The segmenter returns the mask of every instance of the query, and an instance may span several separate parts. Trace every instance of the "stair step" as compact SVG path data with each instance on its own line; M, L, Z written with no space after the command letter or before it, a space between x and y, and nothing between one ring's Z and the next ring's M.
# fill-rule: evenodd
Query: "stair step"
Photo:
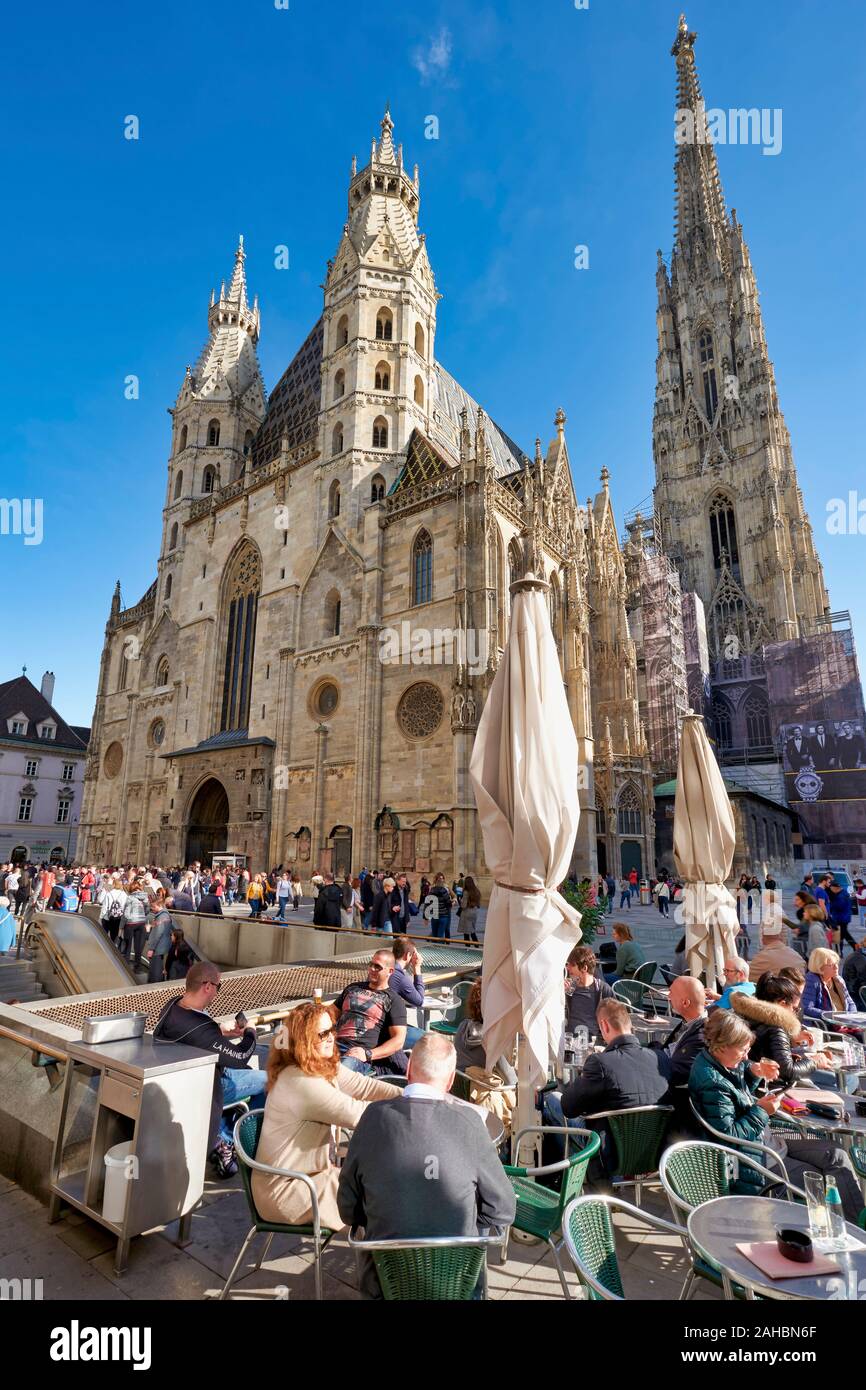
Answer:
M14 999L22 1003L40 1001L47 998L41 984L35 988L20 990L0 988L0 1002L9 1003Z

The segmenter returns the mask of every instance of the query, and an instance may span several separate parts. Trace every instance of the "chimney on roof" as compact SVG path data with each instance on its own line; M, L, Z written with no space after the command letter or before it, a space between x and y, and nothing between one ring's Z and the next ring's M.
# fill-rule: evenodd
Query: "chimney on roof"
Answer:
M49 705L53 705L53 700L55 680L54 672L46 671L42 678L40 690L41 695Z

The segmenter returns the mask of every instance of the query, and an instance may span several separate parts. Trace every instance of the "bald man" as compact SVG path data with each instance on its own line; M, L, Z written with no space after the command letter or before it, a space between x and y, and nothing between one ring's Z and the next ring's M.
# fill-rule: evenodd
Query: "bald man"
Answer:
M680 1016L680 1022L669 1034L662 1045L670 1060L671 1066L670 1085L674 1087L687 1084L693 1062L704 1046L704 1028L707 1018L705 989L700 980L685 975L675 978L670 988L670 1004L673 1012Z

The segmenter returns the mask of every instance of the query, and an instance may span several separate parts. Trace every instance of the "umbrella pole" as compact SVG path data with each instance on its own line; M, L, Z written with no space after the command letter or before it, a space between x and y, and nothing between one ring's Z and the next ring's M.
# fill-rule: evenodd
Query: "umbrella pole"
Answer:
M534 1103L535 1090L531 1078L529 1051L524 1034L518 1034L517 1043L517 1073L518 1079L516 1112L513 1122L513 1131L515 1135L522 1130L537 1125L539 1119ZM522 1152L517 1152L513 1145L512 1159L514 1163L532 1167L540 1147L540 1136L528 1136L522 1141L521 1148Z

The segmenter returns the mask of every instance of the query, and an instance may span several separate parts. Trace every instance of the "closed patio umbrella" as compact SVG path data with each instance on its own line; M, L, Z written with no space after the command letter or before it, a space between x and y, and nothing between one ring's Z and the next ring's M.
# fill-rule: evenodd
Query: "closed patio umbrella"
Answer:
M735 899L724 884L730 874L735 845L735 824L730 801L701 717L689 711L683 719L674 812L674 858L678 872L684 883L683 922L685 927L687 970L693 977L704 973L710 988L723 981L724 960L736 955L735 939L738 926Z
M578 749L548 614L547 583L530 575L512 584L513 603L508 641L480 719L470 767L488 866L494 882L486 918L483 957L483 999L484 1039L489 1066L503 1053L510 1055L519 1034L517 1127L533 1123L532 1088L546 1081L550 1057L558 1051L564 1022L563 970L569 952L581 938L580 915L556 890L568 870L579 821Z

